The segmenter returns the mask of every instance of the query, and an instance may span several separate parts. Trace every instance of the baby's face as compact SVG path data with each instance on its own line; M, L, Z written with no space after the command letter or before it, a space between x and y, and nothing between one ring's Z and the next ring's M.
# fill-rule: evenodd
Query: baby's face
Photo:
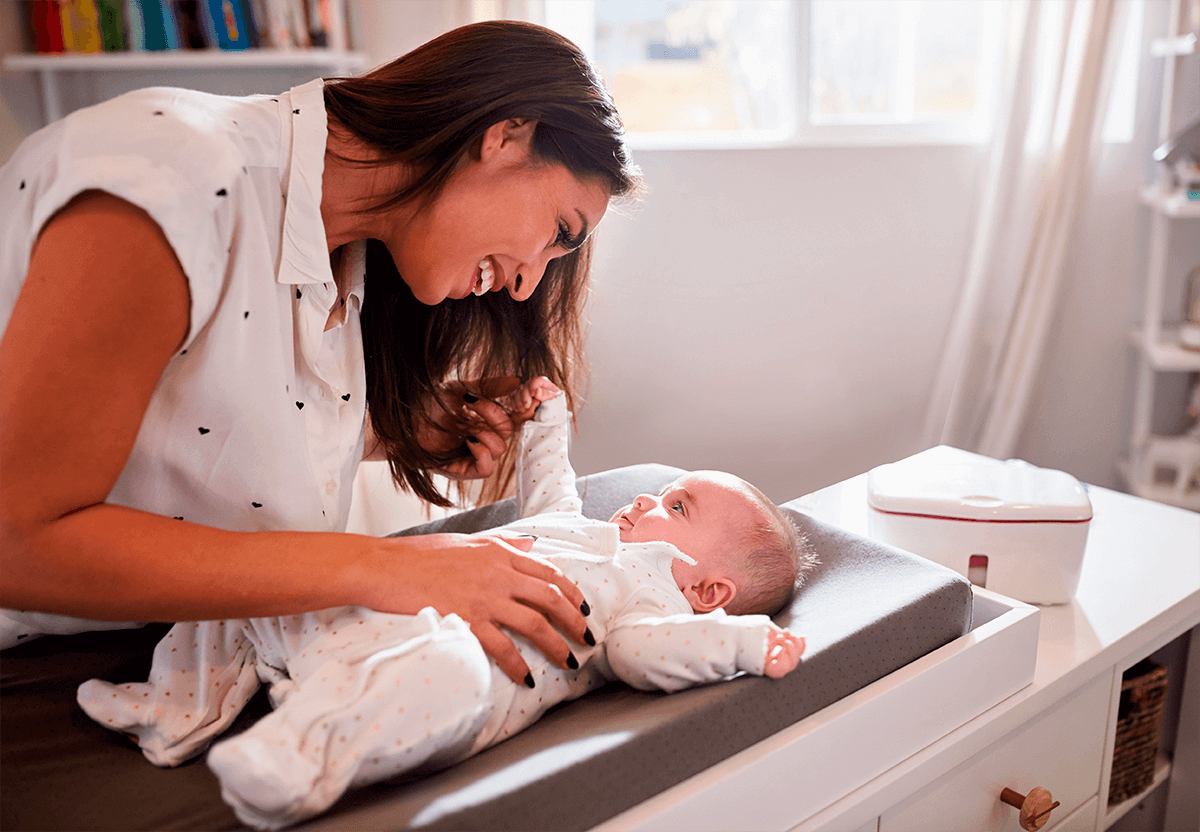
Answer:
M624 542L666 541L697 561L695 568L676 560L672 570L677 581L682 581L685 572L697 570L723 570L730 553L731 532L751 522L762 509L742 480L730 474L712 471L700 471L687 474L668 485L657 495L643 494L615 514L610 522L618 524L620 539Z

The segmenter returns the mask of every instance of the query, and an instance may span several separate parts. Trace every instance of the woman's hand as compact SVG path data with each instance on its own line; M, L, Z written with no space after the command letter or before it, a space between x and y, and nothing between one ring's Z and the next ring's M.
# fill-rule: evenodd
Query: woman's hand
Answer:
M764 675L773 678L781 678L798 666L805 649L805 639L801 636L796 636L788 630L773 625L768 637L764 670Z
M529 669L511 639L499 628L504 627L525 637L555 664L568 670L574 657L560 630L580 644L595 644L582 610L587 608L581 591L553 565L527 553L534 538L452 534L379 539L383 561L374 563L393 577L385 583L380 572L372 576L376 586L396 588L368 606L409 614L429 605L443 615L454 613L467 621L486 652L495 659L499 667L518 684L530 684ZM405 546L405 551L396 551L395 546Z
M497 459L503 455L513 434L533 415L545 389L541 382L553 386L549 381L541 377L525 385L517 377L494 377L471 382L454 381L445 383L439 392L440 404L431 408L429 425L420 432L419 442L426 451L449 460L436 472L454 480L486 478L494 472Z

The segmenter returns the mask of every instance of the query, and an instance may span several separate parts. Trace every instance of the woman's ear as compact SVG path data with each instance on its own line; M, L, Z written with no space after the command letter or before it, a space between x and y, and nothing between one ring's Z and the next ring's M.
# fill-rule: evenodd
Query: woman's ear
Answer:
M698 579L692 584L683 588L683 593L694 611L700 613L707 613L719 608L725 608L730 604L736 595L738 589L732 579L722 575L709 575Z
M478 153L481 161L490 161L494 159L515 160L523 160L529 157L532 147L532 138L538 121L531 119L510 118L504 121L498 122L487 129L481 138Z

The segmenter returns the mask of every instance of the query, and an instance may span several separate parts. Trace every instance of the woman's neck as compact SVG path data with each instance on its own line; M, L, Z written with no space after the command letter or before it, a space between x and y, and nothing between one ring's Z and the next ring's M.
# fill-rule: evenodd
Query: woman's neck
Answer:
M381 164L364 165L355 160L370 160L370 155L359 142L349 138L331 123L328 133L322 180L321 213L330 254L348 242L381 237L382 229L403 221L399 211L391 210L382 213L367 210L396 188L403 173L392 166Z

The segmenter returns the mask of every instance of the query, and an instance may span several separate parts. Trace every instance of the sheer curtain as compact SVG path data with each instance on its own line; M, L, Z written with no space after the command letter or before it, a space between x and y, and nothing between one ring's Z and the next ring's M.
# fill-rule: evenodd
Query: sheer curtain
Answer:
M1003 92L964 283L943 355L925 422L925 444L945 443L999 458L1011 457L1025 419L1061 288L1064 258L1088 179L1090 154L1110 82L1112 61L1105 60L1125 6L1117 0L1021 0L1011 5Z

